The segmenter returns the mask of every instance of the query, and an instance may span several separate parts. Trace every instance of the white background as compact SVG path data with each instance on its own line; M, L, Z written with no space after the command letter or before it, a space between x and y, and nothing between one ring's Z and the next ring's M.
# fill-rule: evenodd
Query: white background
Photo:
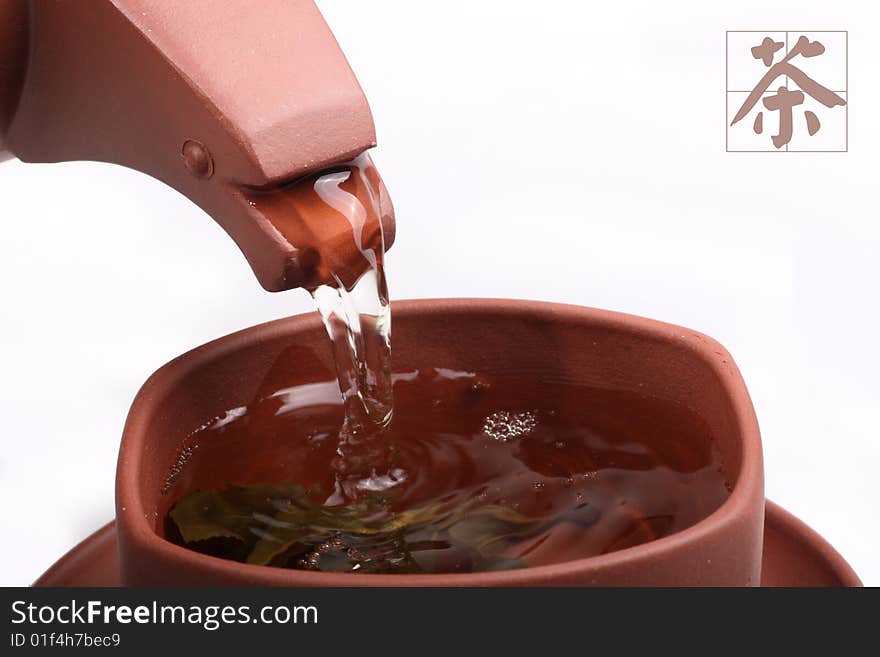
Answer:
M880 220L877 197L880 139L876 3L856 2L541 2L325 0L319 3L371 100L380 142L375 158L396 203L399 236L388 262L393 297L476 296L542 299L621 310L691 327L717 338L733 353L752 394L764 437L767 494L829 538L868 584L880 585L880 443L878 439ZM0 165L0 399L2 534L0 584L28 584L75 543L112 518L115 456L127 408L143 380L165 361L201 343L250 325L310 309L303 290L273 295L261 291L235 246L209 218L177 193L140 174L103 164L25 165L15 161ZM738 154L725 152L725 29L849 29L849 154Z

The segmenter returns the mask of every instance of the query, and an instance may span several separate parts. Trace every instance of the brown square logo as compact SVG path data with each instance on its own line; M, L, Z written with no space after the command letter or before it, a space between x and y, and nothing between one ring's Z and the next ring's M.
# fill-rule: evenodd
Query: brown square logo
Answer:
M726 36L726 85L727 131L726 148L728 152L844 152L848 151L847 98L847 67L848 33L844 31L727 31Z

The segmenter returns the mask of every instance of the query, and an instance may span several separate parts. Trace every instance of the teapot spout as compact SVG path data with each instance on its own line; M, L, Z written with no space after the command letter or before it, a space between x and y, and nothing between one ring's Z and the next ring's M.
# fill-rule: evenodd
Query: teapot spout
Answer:
M213 217L238 244L264 288L274 291L300 286L307 277L299 271L300 249L270 222L261 220L236 190L278 187L316 171L352 160L375 144L375 130L367 100L329 28L312 0L194 0L182 3L163 0L93 0L82 2L0 0L0 37L15 33L15 43L0 38L0 50L15 51L10 71L0 71L0 148L27 162L90 160L116 163L147 173L183 193Z

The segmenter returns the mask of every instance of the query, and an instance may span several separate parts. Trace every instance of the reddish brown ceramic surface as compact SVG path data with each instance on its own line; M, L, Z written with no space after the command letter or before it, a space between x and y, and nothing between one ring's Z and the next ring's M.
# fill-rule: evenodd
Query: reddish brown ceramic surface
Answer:
M4 147L5 137L19 100L27 58L28 32L28 11L27 0L0 0L0 162L12 156Z
M765 504L765 512L761 583L762 587L859 587L863 584L850 566L831 546L806 525L768 499ZM92 586L120 586L116 525L112 521L81 543L59 560L33 584L39 587Z
M808 526L777 505L768 501L766 507L767 513L765 524L762 586L769 587L780 586L835 586L862 587L862 582L852 568L832 546Z
M111 522L100 529L76 546L56 562L33 584L37 587L67 587L86 586L109 587L120 586L117 532L115 522Z
M352 158L375 144L374 126L367 101L333 36L312 0L190 0L186 2L157 2L153 0L91 0L83 2L0 0L0 151L30 162L93 160L116 163L148 173L182 192L218 221L239 245L265 289L285 290L302 284L298 249L244 198L242 188L273 186ZM394 240L393 214L390 207L383 210L387 246Z
M637 392L684 404L706 420L723 456L734 491L722 507L705 520L684 531L644 545L592 558L520 570L456 575L365 575L304 572L241 564L205 556L164 541L156 533L161 486L183 438L206 420L283 386L331 379L333 370L328 343L317 315L306 315L258 326L205 345L166 365L147 382L134 401L124 433L117 475L117 513L123 583L134 585L281 585L293 586L405 585L757 585L760 581L763 511L763 475L759 430L745 386L729 354L715 341L687 329L621 314L564 305L498 300L424 300L394 303L394 368L403 372L424 367L445 367L513 378L567 382Z

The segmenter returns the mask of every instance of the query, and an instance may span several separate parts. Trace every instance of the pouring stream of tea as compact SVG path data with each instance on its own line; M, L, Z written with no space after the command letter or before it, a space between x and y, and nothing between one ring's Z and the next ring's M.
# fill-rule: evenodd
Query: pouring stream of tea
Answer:
M385 190L369 155L363 154L353 161L308 177L278 190L250 193L249 200L260 208L291 242L299 248L310 268L310 290L331 341L338 382L344 404L344 421L339 436L338 457L335 462L337 486L325 503L334 506L356 499L362 494L385 490L397 484L404 473L393 470L388 460L390 452L381 437L393 414L390 358L391 316L384 266L385 241L382 229L382 212Z

